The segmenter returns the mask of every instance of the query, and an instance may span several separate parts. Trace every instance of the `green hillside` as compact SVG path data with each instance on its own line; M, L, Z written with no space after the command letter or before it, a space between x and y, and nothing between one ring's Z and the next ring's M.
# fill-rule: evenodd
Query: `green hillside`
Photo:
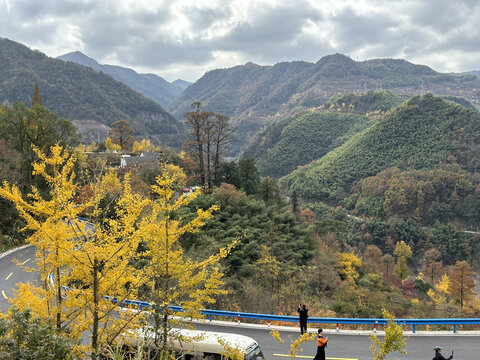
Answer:
M277 177L283 176L293 171L299 166L307 164L322 157L328 152L341 145L352 135L364 129L373 123L366 116L353 114L345 114L333 112L314 112L308 111L298 117L287 126L282 132L280 141L268 152L258 159L257 164L261 170L261 174L266 176Z
M299 115L290 117L274 123L261 132L244 151L243 156L255 158L261 174L265 176L280 177L286 175L298 167L320 158L328 152L341 145L353 135L371 125L378 116L406 100L406 96L396 95L386 91L370 91L366 94L350 93L331 99L322 106L314 111L307 111Z
M301 110L320 106L332 97L351 92L366 93L371 90L380 89L388 90L394 94L417 95L429 92L439 96L461 96L475 105L479 104L480 98L478 91L480 87L480 79L473 75L455 75L439 73L426 66L412 64L404 60L386 59L379 59L357 62L341 54L335 54L321 59L316 63L300 62L280 63L273 66L261 66L251 63L227 69L217 69L207 73L183 92L168 108L175 116L179 117L189 110L193 101L201 101L205 109L231 116L236 123L239 141L234 152L237 153L244 148L252 137L278 119L287 117Z
M30 104L35 82L38 82L45 106L62 117L72 120L96 121L107 126L118 120L125 120L129 122L139 137L147 137L159 143L176 147L180 147L183 141L184 132L183 125L159 105L109 76L80 65L48 57L41 52L32 50L25 46L4 38L0 39L0 103L20 101Z
M362 114L372 113L373 114L386 112L399 105L410 97L407 95L403 95L395 94L389 91L385 90L380 91L376 90L372 90L365 93L347 93L340 96L329 99L323 106L326 109L333 109L336 111L348 112Z
M351 188L357 181L374 175L387 168L395 166L402 170L416 169L421 170L431 170L447 162L457 163L459 167L467 171L474 171L480 162L479 136L480 132L480 116L478 112L428 94L421 97L413 97L393 110L375 124L357 135L319 160L296 171L281 179L283 185L295 190L305 199L315 201L332 201L339 200L350 193Z

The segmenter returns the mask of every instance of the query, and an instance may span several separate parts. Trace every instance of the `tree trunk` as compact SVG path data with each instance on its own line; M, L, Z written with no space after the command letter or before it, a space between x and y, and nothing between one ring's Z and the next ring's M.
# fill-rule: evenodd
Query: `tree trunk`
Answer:
M210 134L208 134L207 143L207 179L208 191L211 192L212 188L211 160L211 147Z
M93 275L93 318L92 341L92 359L98 359L99 354L98 353L98 338L99 316L99 306L98 301L99 293L98 295L99 290L98 277L98 260L96 259L94 260Z
M203 142L201 138L200 129L197 132L197 137L198 155L198 159L200 175L200 181L202 186L206 185L205 184L205 174L203 148Z
M460 293L460 298L461 312L463 312L463 305L464 287L464 281L463 283L464 276L464 272L462 267L461 276Z
M60 275L60 270L58 266L56 269L57 299L57 305L56 324L57 330L60 331L61 329L61 321L62 301L62 291ZM57 256L58 254L58 248L57 250Z
M165 214L165 227L166 249L166 253L165 272L164 291L167 295L169 291L169 229L168 222L169 214ZM163 311L163 318L162 341L162 354L165 354L167 350L168 340L168 311L169 313L168 306L170 304L165 304Z

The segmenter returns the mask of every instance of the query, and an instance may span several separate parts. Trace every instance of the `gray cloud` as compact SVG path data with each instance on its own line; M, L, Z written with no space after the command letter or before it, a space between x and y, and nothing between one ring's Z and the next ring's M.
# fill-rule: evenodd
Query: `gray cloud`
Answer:
M172 80L179 77L194 81L209 69L232 66L249 61L265 64L295 60L316 61L324 55L339 52L361 59L384 57L401 57L413 62L428 65L440 71L465 71L480 68L480 6L476 0L347 0L301 1L233 0L199 1L181 0L171 1L125 0L120 2L113 0L0 0L0 35L23 43L53 56L76 50L80 50L100 61L131 67L139 71L153 72Z

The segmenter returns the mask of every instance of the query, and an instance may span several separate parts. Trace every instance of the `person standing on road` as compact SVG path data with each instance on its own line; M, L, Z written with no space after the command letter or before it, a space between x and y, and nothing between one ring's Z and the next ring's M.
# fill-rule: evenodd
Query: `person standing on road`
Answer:
M324 360L326 359L325 354L325 348L327 347L328 337L327 338L323 338L323 331L322 329L318 329L317 348L317 352L314 358L314 360Z
M441 353L442 351L442 347L438 346L436 346L435 348L434 346L435 356L433 359L434 360L448 360L453 358L453 352L452 350L452 354L448 359L444 357Z
M308 309L305 304L300 304L297 310L297 311L299 314L299 318L301 334L303 334L308 331L307 330Z

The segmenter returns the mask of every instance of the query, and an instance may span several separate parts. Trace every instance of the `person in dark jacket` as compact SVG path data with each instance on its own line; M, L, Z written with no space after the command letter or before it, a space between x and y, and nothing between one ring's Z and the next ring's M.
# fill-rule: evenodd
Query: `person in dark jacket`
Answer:
M435 348L434 346L435 356L433 359L434 360L448 360L441 354L442 350L442 347L438 346L436 346ZM453 357L453 351L452 354L448 359L452 359Z
M324 360L326 359L325 354L325 348L327 347L328 337L327 338L323 338L323 331L322 329L318 329L317 346L317 352L314 358L314 360Z
M301 334L303 334L308 331L307 330L308 309L305 304L300 304L298 309L297 310L298 314L299 312L299 318Z

